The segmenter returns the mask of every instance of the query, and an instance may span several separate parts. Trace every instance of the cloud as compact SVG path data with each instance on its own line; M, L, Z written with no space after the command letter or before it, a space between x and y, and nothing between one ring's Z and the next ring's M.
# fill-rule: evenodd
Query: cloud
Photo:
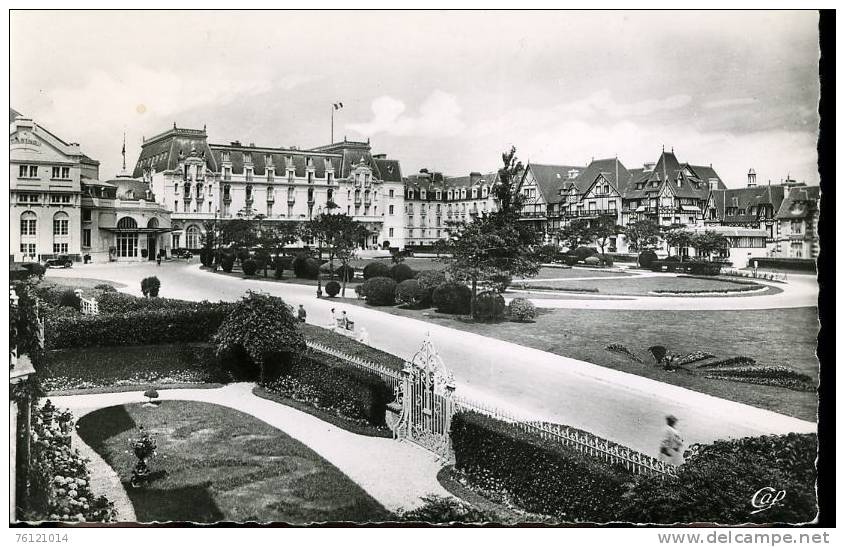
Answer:
M372 101L373 118L368 122L347 124L347 128L366 136L372 136L382 133L397 136L432 137L443 136L453 136L462 132L466 125L460 118L461 109L455 96L436 89L420 106L417 116L405 115L406 105L402 101L390 96L382 96Z
M703 108L708 109L721 108L737 106L744 106L754 104L758 102L757 99L749 97L745 97L743 98L726 99L709 101L702 104Z
M604 115L619 118L645 116L662 111L673 110L684 107L691 102L691 96L683 94L677 94L661 99L651 99L630 103L620 103L614 100L611 93L608 89L603 89L592 94L585 98L568 103L561 104L555 107L556 111L562 114L589 117Z

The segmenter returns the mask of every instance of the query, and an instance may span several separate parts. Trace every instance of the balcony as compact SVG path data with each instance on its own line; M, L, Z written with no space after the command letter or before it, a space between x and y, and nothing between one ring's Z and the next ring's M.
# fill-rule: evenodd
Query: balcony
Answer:
M187 194L183 195L183 201L188 202L189 202L192 200L192 196L190 194Z
M275 201L274 195L272 194L268 194L266 198L266 201L269 203L274 203Z
M545 219L547 214L543 211L523 211L520 215L520 219Z
M295 196L289 194L287 198L287 203L290 204L294 204L295 202Z
M201 202L204 201L205 197L206 196L202 193L198 194L197 193L196 198L197 202Z
M579 217L586 218L602 216L616 216L619 210L615 209L602 209L588 210L578 209L573 211L564 211L562 216L569 218L574 218Z
M230 203L231 201L231 195L226 193L224 193L223 198L223 202L226 203Z
M356 205L359 206L362 204L362 200L361 197L355 197L353 202L355 206Z

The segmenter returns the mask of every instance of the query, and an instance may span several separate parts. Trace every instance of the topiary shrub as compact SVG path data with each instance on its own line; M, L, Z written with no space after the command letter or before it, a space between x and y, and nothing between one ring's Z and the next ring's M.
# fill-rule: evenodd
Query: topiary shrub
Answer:
M433 292L436 287L446 282L446 276L442 271L432 270L423 270L418 273L416 278L419 283L420 288L425 292L425 298L420 304L420 306L427 306L431 305Z
M396 285L396 301L400 304L413 307L419 307L428 297L428 291L422 288L418 280L414 279L407 279Z
M325 284L325 290L326 294L330 297L334 297L339 293L341 289L341 284L334 280L331 280Z
M251 256L250 252L248 249L244 248L240 248L235 251L235 255L238 261L242 262L250 258Z
M72 308L76 310L81 310L81 299L76 293L73 289L67 289L62 291L58 302L59 307L65 307Z
M363 270L363 275L364 279L368 279L378 277L390 277L391 272L389 266L383 262L375 261L367 264Z
M365 284L364 292L366 296L367 303L376 306L393 305L395 302L396 282L392 279L388 277L374 277L367 280Z
M404 263L399 263L390 268L390 275L398 284L406 280L413 279L416 275L416 273L411 267Z
M512 320L520 322L533 321L536 317L536 308L532 302L524 298L519 297L512 299L508 306L508 315Z
M813 521L817 511L815 487L816 477L815 462L818 444L816 434L786 434L717 441L707 445L691 445L685 464L678 468L677 478L661 477L639 477L628 493L620 498L621 505L616 518L620 521L666 523L716 522L721 524L762 523L782 522L797 523ZM784 490L787 496L765 511L755 512L751 502L763 485L768 486L775 492Z
M433 291L432 298L433 303L437 311L444 313L461 314L466 314L470 312L472 292L468 287L460 283L454 282L447 282L440 285Z
M141 280L141 286L142 294L146 297L157 297L159 293L161 283L159 279L155 276L145 278Z
M599 254L595 248L581 246L570 252L571 256L575 256L577 261L585 261L588 257L595 256Z
M233 269L235 258L231 255L224 255L221 260L221 267L225 273L231 273Z
M242 264L243 272L245 276L254 276L258 269L258 264L256 260L250 259L246 259Z
M306 348L304 339L298 327L299 322L292 309L280 298L249 291L242 299L233 306L212 339L217 347L217 354L221 359L224 367L241 377L235 379L270 381L279 377Z
M301 253L295 257L292 262L292 268L296 277L302 279L316 279L319 275L319 271L320 265L317 260Z
M474 313L474 319L482 321L491 321L503 319L506 306L504 299L500 294L493 292L484 292L477 295Z
M355 289L356 296L358 299L362 299L366 297L365 286L366 283L362 283L360 284L355 286L354 291Z
M601 264L601 259L597 256L588 256L583 262L587 265L593 266L597 266Z
M206 267L210 267L213 263L214 259L214 253L211 249L203 248L200 252L200 261L202 265Z
M575 255L568 254L563 257L563 261L565 265L569 266L573 266L578 263L578 259Z

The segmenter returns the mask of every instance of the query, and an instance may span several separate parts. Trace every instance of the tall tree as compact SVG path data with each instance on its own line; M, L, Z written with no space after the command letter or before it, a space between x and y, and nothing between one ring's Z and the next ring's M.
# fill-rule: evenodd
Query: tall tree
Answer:
M674 247L676 249L681 262L683 261L683 254L682 250L691 246L693 235L690 231L682 227L673 226L664 231L663 237L670 249Z
M452 256L446 258L449 272L453 277L470 283L472 292L471 315L475 314L478 286L501 293L505 290L514 276L533 276L539 271L541 260L536 250L539 240L538 234L527 224L518 221L524 197L518 193L519 181L523 171L522 163L516 159L516 149L513 147L502 155L503 166L498 173L498 183L492 189L497 205L496 211L483 213L470 223L451 223L447 229L449 236L444 250Z
M704 230L706 231L696 233L691 236L690 246L694 248L699 257L706 257L709 261L713 253L727 247L729 242L724 235L712 230Z
M643 219L629 224L623 228L622 232L626 239L630 250L637 251L652 249L657 246L660 234L660 229L656 222L647 219Z

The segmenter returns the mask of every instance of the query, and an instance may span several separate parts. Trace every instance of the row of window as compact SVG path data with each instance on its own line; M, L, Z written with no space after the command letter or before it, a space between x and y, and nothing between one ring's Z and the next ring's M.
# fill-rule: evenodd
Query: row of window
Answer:
M467 188L462 188L460 191L451 189L446 192L446 196L447 200L467 199ZM475 187L471 189L471 199L478 199L479 195L479 189ZM482 199L488 197L488 187L485 186L480 189L481 193L480 194ZM427 189L420 189L419 191L421 200L427 200ZM414 189L408 187L407 192L407 199L414 199ZM443 196L442 190L439 189L435 191L435 199L439 201Z
M70 166L51 166L51 179L62 180L70 180ZM19 165L19 178L38 178L39 174L39 166L35 165Z
M34 212L28 211L21 214L20 221L20 230L21 236L37 236L37 216ZM69 235L69 217L67 213L59 211L53 216L53 235Z
M37 252L36 243L20 243L20 253L28 257L35 257ZM53 254L67 254L69 247L68 243L53 243Z
M38 204L41 202L41 198L40 194L30 193L21 193L17 195L17 202L20 203ZM72 204L72 195L68 194L50 194L50 204Z

